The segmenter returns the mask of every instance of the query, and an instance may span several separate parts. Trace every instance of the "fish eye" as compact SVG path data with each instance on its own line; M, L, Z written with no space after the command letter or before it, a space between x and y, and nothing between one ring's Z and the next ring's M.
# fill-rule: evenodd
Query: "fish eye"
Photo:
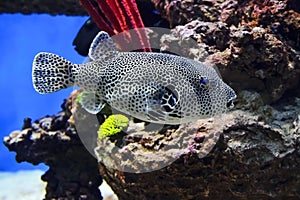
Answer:
M208 79L204 77L200 77L200 83L206 85L208 81Z

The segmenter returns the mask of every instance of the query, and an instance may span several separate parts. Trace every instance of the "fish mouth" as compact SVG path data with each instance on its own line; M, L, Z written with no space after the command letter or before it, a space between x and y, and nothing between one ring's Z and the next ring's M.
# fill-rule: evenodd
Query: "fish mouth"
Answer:
M230 86L226 85L227 86L226 89L226 94L227 98L225 99L227 99L226 106L228 109L232 109L234 106L234 102L233 104L234 100L238 97L237 96L235 92Z
M233 109L234 107L234 102L233 104L234 98L235 100L237 96L236 95L232 97L227 101L226 106L228 109Z

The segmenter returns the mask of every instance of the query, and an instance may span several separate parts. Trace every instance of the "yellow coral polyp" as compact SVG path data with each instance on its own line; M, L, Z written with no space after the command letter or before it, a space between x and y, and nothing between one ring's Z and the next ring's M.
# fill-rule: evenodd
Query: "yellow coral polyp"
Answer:
M128 127L129 123L129 119L125 116L120 114L113 114L115 115L110 115L99 128L98 133L98 138L102 139L106 137L112 136L116 134L121 132L123 128Z

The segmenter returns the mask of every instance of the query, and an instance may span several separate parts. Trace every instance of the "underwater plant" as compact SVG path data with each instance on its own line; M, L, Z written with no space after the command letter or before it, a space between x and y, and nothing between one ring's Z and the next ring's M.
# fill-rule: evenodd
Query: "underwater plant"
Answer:
M115 115L110 115L99 128L98 133L98 138L101 139L115 135L119 133L124 129L122 128L128 127L129 123L129 119L125 116L120 114L113 114Z

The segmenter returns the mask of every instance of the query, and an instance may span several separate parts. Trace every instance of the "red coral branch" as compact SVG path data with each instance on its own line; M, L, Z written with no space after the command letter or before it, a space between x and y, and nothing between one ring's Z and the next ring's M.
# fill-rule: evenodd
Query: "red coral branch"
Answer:
M122 42L122 49L141 49L144 51L151 51L149 41L145 29L138 29L139 28L145 28L136 3L134 0L95 0L98 6L103 13L106 19L103 18L95 6L91 2L91 0L80 0L81 4L87 11L101 30L108 32L108 34L112 36L112 35L133 29L136 29L135 31L131 31L124 35L123 36L125 41Z
M122 30L121 25L121 21L116 14L115 8L116 9L114 4L108 1L100 0L98 0L96 1L99 7L104 14L107 19L111 24L111 25L115 30L116 33L120 32ZM112 23L113 22L115 23Z
M81 5L85 8L89 15L93 18L94 22L98 25L98 27L105 31L110 35L112 35L114 34L113 30L105 21L94 6L89 0L80 0Z
M121 5L123 5L128 17L127 17L129 21L127 28L127 30L132 29L143 28L144 26L143 22L136 3L134 0L121 0ZM143 49L143 51L151 51L149 41L145 30L144 29L140 29L136 31L135 31L137 37L132 37L135 38L139 41L135 41L134 43L134 47L135 47L138 49Z
M126 16L125 18L126 14L122 9L122 4L121 6L119 0L111 0L113 1L112 3L114 7L114 12L118 19L119 19L118 22L120 23L121 29L119 32L121 32L125 30L128 30L126 23ZM106 0L108 1L110 0Z

